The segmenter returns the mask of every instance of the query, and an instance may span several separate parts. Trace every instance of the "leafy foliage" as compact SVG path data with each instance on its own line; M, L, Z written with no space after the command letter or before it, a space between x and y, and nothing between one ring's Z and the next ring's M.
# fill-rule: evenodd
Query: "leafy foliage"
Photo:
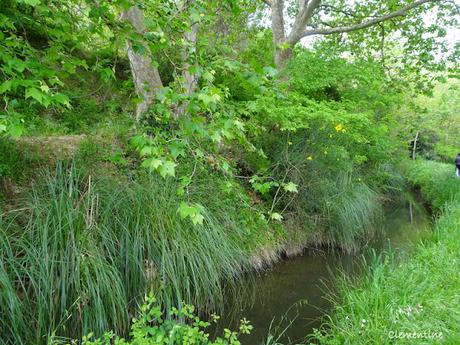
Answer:
M224 336L211 340L208 334L204 331L211 323L202 321L194 314L195 310L193 306L186 305L179 309L173 308L170 312L174 319L164 319L162 310L157 304L154 295L150 294L145 299L145 303L140 309L140 315L134 319L131 328L131 339L128 341L118 337L111 333L106 333L102 338L95 340L91 340L91 335L83 337L82 345L142 344L160 345L165 344L177 345L190 344L217 345L241 345L237 338L239 334L249 334L252 328L248 321L244 319L240 321L239 332L236 332L225 329ZM215 320L219 317L214 316Z
M235 333L227 331L222 339L210 340L189 305L196 305L200 312L218 310L223 304L226 289L236 287L242 274L255 266L252 255L262 248L278 248L285 243L330 245L353 251L372 230L372 221L379 213L378 194L401 187L392 164L398 161L416 124L432 134L433 157L448 159L457 144L455 90L431 104L426 113L431 120L422 123L414 115L405 122L394 116L418 91L426 91L427 75L439 80L446 75L433 73L456 68L455 50L451 61L433 56L437 48L443 50L444 29L456 20L447 16L454 8L446 1L435 14L438 25L426 25L421 10L414 11L405 22L395 20L366 30L316 41L310 48L295 47L290 63L282 71L274 68L273 32L266 28L264 4L248 0L176 1L4 0L0 5L0 175L2 185L19 183L18 193L7 193L0 214L0 343L13 344L39 344L94 332L97 338L110 328L119 336L133 336L126 341L111 334L97 340L84 339L87 344L122 343L165 343L172 333L177 343L239 344ZM50 171L52 163L45 159L46 144L29 155L26 140L15 139L24 134L46 136L58 134L66 141L69 134L87 134L76 154L77 167L58 164L56 171L41 178L30 172L39 165ZM405 1L325 2L316 16L326 15L334 25L388 12L409 2ZM132 115L134 106L143 101L136 92L148 85L134 85L132 53L151 62L147 66L157 70L162 84L153 95L149 109L136 121ZM145 18L145 29L138 30L121 15L136 5ZM142 296L153 288L157 301L149 297L129 335L130 319L135 315ZM298 2L289 2L288 15L296 15ZM446 200L432 197L437 208ZM423 192L434 196L434 186ZM438 140L443 130L450 137ZM243 322L241 333L251 328ZM424 173L410 178L418 181Z

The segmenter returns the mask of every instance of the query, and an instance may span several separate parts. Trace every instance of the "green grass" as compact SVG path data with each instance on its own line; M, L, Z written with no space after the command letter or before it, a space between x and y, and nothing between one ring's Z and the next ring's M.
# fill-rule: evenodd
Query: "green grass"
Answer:
M420 189L422 195L427 202L436 209L440 209L448 202L452 203L460 200L460 180L455 177L455 168L454 164L449 164L432 161L417 161L406 168L408 181Z
M369 267L367 274L357 282L352 282L344 278L338 281L339 298L335 299L335 309L325 323L321 331L312 336L312 342L326 344L458 344L460 340L460 294L460 277L458 273L460 258L460 181L453 177L452 167L445 164L433 162L418 162L407 167L408 179L419 187L423 195L442 215L437 219L432 237L416 247L412 256L405 261L397 262L387 255L385 259L376 260ZM423 332L442 333L442 339L390 339L391 332L410 334L416 332L423 335Z
M206 208L204 225L193 226L189 221L181 219L177 213L180 198L176 196L177 182L141 174L134 180L123 177L90 177L82 174L73 166L58 165L56 172L47 176L45 184L35 188L29 197L20 202L20 209L3 213L0 219L0 344L44 344L53 338L68 337L77 338L93 330L97 335L110 328L121 334L126 334L132 316L136 313L138 303L146 291L152 290L165 309L184 303L198 305L203 310L218 310L223 303L224 291L239 284L242 273L250 268L249 256L254 246L274 241L274 236L266 225L253 219L247 201L241 198L236 190L226 200L209 190L218 190L221 181L205 170L197 171L197 178L190 187L189 197L196 202L201 202Z
M340 248L348 252L354 252L359 248L362 240L372 236L375 221L381 213L380 193L387 181L378 181L366 180L361 171L356 170L351 162L337 162L335 158L321 158L307 159L313 150L311 144L316 139L308 137L308 133L302 131L300 135L271 139L275 143L265 149L271 154L273 175L281 181L291 181L298 185L299 192L294 195L286 193L278 197L277 203L278 209L285 209L287 228L290 232L290 236L299 238L302 242ZM391 175L391 171L385 171L385 175ZM287 140L292 144L286 145Z

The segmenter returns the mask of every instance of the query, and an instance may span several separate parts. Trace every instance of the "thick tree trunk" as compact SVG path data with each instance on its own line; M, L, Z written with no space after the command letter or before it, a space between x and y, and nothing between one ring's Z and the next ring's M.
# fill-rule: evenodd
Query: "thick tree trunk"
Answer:
M152 63L149 48L145 45L146 52L143 54L136 53L132 47L132 43L128 41L127 44L127 51L136 92L138 96L142 99L140 103L138 103L136 110L136 120L139 121L143 113L145 113L154 100L157 91L163 87L161 79L157 68ZM145 31L144 16L142 11L137 6L133 6L128 10L123 12L122 18L130 22L139 34L143 34Z
M271 0L271 19L273 38L275 60L275 64L278 69L282 69L284 66L286 61L290 56L291 49L285 49L284 45L286 42L286 38L284 22L284 0Z
M277 48L275 52L275 64L277 69L280 70L284 68L287 62L291 59L292 55L292 47L284 47L282 48Z

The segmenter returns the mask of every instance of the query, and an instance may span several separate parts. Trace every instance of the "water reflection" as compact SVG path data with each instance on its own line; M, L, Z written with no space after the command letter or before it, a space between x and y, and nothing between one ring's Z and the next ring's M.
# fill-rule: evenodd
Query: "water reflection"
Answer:
M266 338L270 328L272 333L280 333L288 326L280 339L286 344L294 344L320 325L322 316L328 311L331 305L326 296L328 291L333 291L333 276L339 270L351 275L357 275L363 262L362 257L369 256L369 249L373 249L377 253L381 253L391 247L392 252L398 255L404 255L409 252L416 242L429 233L430 226L429 219L426 212L420 203L416 201L412 195L406 194L388 204L385 208L384 217L376 232L376 237L364 248L362 252L355 255L340 255L336 253L320 251L307 251L303 256L277 264L272 270L254 279L249 279L244 288L228 297L227 306L219 325L215 331L221 333L224 327L233 329L237 328L237 320L246 317L254 327L253 332L249 335L241 337L242 343L252 345L261 344Z

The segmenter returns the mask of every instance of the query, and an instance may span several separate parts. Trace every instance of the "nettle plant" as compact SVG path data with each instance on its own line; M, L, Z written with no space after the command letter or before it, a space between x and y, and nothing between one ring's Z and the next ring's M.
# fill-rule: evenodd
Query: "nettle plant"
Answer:
M82 345L117 345L124 344L139 345L143 344L154 345L172 344L183 345L189 344L216 345L240 345L239 336L243 334L249 334L253 328L246 319L240 320L239 331L224 330L224 335L211 340L209 335L205 330L211 323L203 321L195 314L194 306L184 305L181 309L173 308L170 311L171 318L165 318L161 307L159 307L153 294L149 294L145 299L145 302L140 309L140 313L138 317L134 319L131 327L130 340L126 340L117 336L112 332L108 332L98 339L93 339L92 333L82 338ZM212 317L213 322L217 322L220 318L214 314Z

